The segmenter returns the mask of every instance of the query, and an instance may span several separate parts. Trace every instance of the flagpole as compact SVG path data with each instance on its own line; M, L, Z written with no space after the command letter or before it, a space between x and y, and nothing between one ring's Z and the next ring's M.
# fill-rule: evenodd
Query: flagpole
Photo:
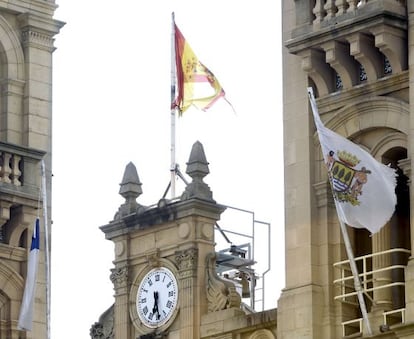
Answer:
M46 278L46 316L47 334L47 338L50 339L50 269L49 246L49 241L48 218L48 212L47 214L48 209L46 181L46 177L45 166L44 160L42 158L41 165L42 191L43 199L43 209L45 237L45 262L46 274L45 272Z
M357 269L353 252L346 226L344 222L341 218L339 214L337 208L336 210L341 229L348 258L350 262L350 266L351 270L354 280L354 287L357 294L358 299L361 311L366 327L368 333L371 337L372 332L368 316L367 310L359 277L358 269ZM312 111L317 129L322 124L317 107L315 98L313 92L313 90L310 86L308 89L308 93L310 100ZM318 132L319 135L319 129Z
M369 320L366 306L363 294L361 283L353 252L348 233L346 227L345 223L340 219L339 214L338 217L343 238L347 254L350 264L351 271L353 275L354 281L354 287L356 291L359 302L362 315L367 329L368 335L372 336L372 332Z
M171 178L170 182L171 186L171 198L175 198L175 181L176 168L175 149L176 137L175 133L176 127L176 108L174 104L176 92L176 67L175 44L175 29L174 12L172 12L172 25L171 48L171 167L170 165Z

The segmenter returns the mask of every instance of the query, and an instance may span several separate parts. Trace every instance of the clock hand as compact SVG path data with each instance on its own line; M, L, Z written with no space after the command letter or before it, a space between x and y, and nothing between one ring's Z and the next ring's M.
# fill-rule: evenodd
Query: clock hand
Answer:
M153 314L157 313L157 321L160 317L160 315L158 307L158 292L156 291L154 291L154 302L153 311L152 309Z

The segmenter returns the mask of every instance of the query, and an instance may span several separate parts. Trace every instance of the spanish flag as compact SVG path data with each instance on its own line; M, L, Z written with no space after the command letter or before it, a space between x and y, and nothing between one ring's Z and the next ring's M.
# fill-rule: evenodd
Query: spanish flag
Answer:
M201 63L174 22L173 24L174 32L174 40L176 75L176 82L173 95L172 108L177 108L180 115L188 109L192 105L204 111L210 108L220 97L224 97L225 93L217 79L211 71Z

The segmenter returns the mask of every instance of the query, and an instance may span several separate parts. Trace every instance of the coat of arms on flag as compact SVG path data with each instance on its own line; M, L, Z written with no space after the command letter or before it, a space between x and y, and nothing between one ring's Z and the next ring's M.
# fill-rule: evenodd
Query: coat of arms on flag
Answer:
M371 174L370 170L363 166L359 169L355 168L361 161L354 155L345 151L341 151L335 152L331 150L326 156L328 172L335 199L341 202L348 202L355 206L360 204L360 203L357 197L363 193L363 185L367 183L369 174Z

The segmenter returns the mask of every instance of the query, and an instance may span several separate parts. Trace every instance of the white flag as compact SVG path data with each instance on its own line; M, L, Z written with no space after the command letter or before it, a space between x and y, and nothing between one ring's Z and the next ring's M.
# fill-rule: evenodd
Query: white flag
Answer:
M33 311L34 302L37 270L38 266L39 244L39 235L40 237L39 228L39 218L37 218L35 223L35 227L32 239L30 251L28 259L28 263L27 274L24 293L20 310L18 325L18 329L23 330L32 331Z
M391 218L395 209L396 201L395 187L396 183L396 174L395 170L380 163L367 152L354 143L325 127L320 118L313 93L312 88L308 88L308 93L319 138L333 193L338 216L341 220L350 226L358 228L366 228L372 233L378 232Z

